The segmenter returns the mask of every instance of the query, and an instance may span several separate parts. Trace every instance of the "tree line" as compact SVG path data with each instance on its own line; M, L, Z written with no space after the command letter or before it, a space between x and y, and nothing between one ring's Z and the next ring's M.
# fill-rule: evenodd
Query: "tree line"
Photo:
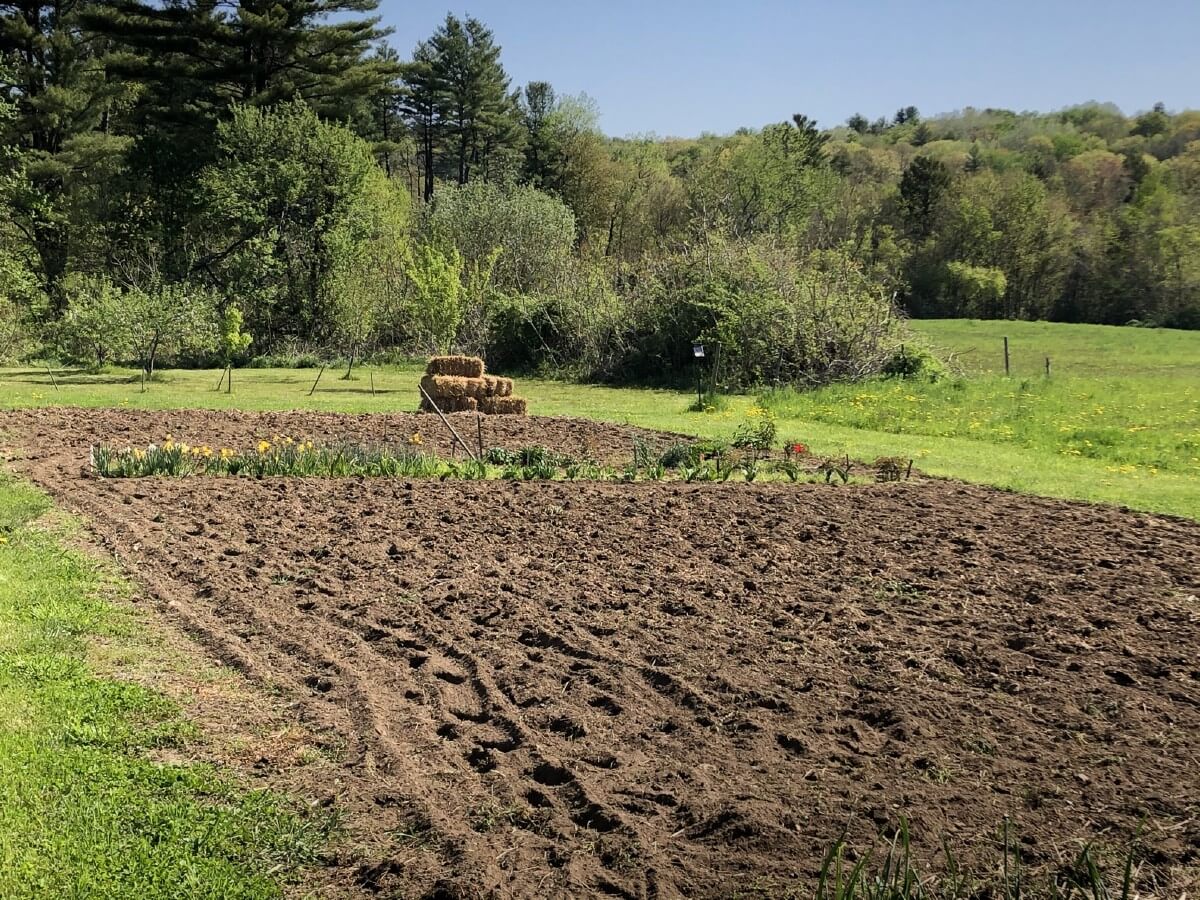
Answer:
M495 366L539 368L591 377L651 379L686 367L694 339L720 345L725 380L815 382L904 368L902 313L1200 327L1200 112L1170 113L1160 105L1134 118L1099 103L1043 114L976 108L927 119L913 105L874 120L858 114L830 129L799 114L764 128L686 139L606 138L590 98L560 95L546 82L512 85L495 35L479 20L451 15L405 58L389 45L372 0L171 0L18 0L0 3L0 355L47 353L100 366L119 360L205 362L229 356L430 351L454 348L485 353Z

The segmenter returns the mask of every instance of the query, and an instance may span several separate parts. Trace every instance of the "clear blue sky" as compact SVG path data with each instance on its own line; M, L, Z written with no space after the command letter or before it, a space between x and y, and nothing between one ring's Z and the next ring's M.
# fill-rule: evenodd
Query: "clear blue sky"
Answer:
M1161 99L1171 109L1200 108L1200 0L839 0L692 0L470 0L469 5L449 7L444 0L382 0L380 13L395 32L390 41L406 58L418 40L431 34L449 11L476 16L492 28L503 48L502 59L515 84L547 80L561 93L587 92L599 105L603 130L612 135L692 136L781 121L800 111L831 127L858 111L873 119L912 103L928 116L970 105L1046 111L1089 100L1112 101L1127 112L1145 110Z

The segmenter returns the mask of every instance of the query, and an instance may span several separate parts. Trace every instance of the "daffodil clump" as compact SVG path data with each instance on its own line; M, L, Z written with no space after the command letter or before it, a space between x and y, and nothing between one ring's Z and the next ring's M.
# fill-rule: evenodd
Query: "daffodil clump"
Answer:
M176 442L168 436L162 444L118 449L106 446L93 447L91 454L91 465L101 477L128 478L132 477L193 475L333 477L355 476L382 477L438 477L448 473L450 464L420 450L420 434L411 437L408 445L398 450L381 447L363 447L347 445L318 446L310 440L287 437L259 440L251 451Z

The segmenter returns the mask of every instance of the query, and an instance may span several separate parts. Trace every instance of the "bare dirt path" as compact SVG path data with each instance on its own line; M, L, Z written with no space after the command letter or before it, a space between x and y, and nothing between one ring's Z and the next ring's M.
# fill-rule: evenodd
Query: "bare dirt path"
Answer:
M412 896L712 896L804 890L844 826L862 844L907 815L923 855L933 858L944 837L967 863L997 861L994 835L1006 815L1015 823L1031 866L1072 856L1086 840L1121 850L1143 824L1144 881L1177 888L1196 878L1200 861L1200 524L938 482L853 487L200 479L98 480L85 473L87 445L175 439L242 446L275 433L360 440L410 431L410 417L44 411L0 414L15 466L87 518L96 535L161 605L161 613L218 658L287 700L337 760L337 778L278 773L311 796L335 798L372 842L366 856L336 861L344 888ZM536 443L627 458L628 429L535 419L505 421L491 445Z

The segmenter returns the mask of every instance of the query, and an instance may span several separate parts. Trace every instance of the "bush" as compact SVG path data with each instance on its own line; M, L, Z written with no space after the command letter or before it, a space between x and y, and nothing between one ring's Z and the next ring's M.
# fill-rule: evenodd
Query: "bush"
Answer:
M524 293L544 292L555 286L571 259L575 236L575 219L569 208L555 197L530 187L504 187L486 181L474 181L464 186L441 189L422 222L421 239L447 252L454 250L461 254L467 264L485 265L498 249L494 272L495 284L500 290Z
M929 350L923 347L905 344L900 346L884 366L882 374L889 377L918 378L934 382L945 376L948 371L944 362Z
M123 310L123 292L107 278L100 275L77 274L68 277L62 285L67 307L57 327L58 344L65 359L75 363L102 368L109 363L123 359L130 349L130 338Z
M29 339L21 311L16 304L4 297L0 297L0 365L16 361L28 349Z
M817 253L801 261L785 249L766 244L709 243L649 263L632 287L628 314L631 324L625 359L626 374L634 378L660 377L665 372L685 373L694 365L691 344L698 340L709 346L718 370L716 380L723 385L744 388L756 385L789 383L817 385L840 380L856 380L881 373L904 337L902 324L884 290L864 276L852 260L834 252Z

